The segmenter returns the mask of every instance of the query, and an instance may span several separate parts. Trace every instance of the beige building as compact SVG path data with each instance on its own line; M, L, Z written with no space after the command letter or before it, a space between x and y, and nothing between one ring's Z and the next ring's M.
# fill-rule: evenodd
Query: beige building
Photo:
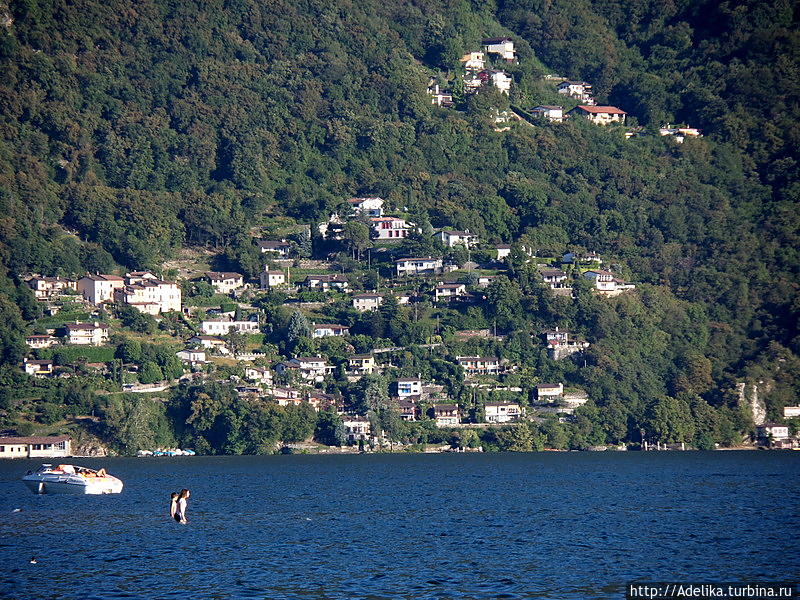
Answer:
M599 106L579 105L567 113L571 116L578 116L583 117L595 124L602 125L607 125L613 123L617 123L624 124L627 113L618 108L611 106Z
M266 290L286 285L287 281L285 273L283 271L275 270L265 270L260 273L260 286L262 290Z
M433 409L435 419L437 427L445 427L458 425L460 421L458 406L453 404L440 404L434 406Z
M472 248L476 246L479 240L477 236L466 231L452 230L443 230L434 234L446 247L451 248L458 246L462 246L466 248Z
M434 274L442 272L443 268L443 261L439 258L429 258L407 258L399 259L395 261L397 276L405 275L428 274Z
M494 357L479 357L457 356L456 361L464 370L469 375L495 375L500 373L500 362L498 358Z
M59 277L40 277L36 276L27 281L28 285L32 289L37 300L45 300L68 290L77 290L77 282L67 279Z
M58 343L58 339L51 335L43 335L34 334L26 336L26 344L31 348L48 348Z
M345 436L348 443L354 443L360 440L368 440L371 435L371 425L368 418L361 416L344 416L342 420Z
M0 437L0 458L51 458L71 456L71 438L65 435L48 437Z
M563 107L554 105L540 105L531 110L531 114L535 117L547 120L551 122L563 122L564 118Z
M349 328L350 327L338 324L312 324L312 338L337 337L345 336L349 335Z
M354 355L348 358L348 370L352 373L361 375L366 374L370 374L374 372L376 366L375 357L371 354L365 354L361 355Z
M238 321L223 319L218 320L206 320L201 323L201 329L204 334L209 335L227 335L232 329L241 333L258 333L260 324L256 321Z
M554 384L550 383L536 384L536 394L537 400L545 402L551 402L562 397L564 392L563 384L561 383Z
M587 105L594 105L595 103L592 94L592 86L588 82L567 80L560 83L557 88L558 93L564 95L577 99Z
M635 285L623 281L615 277L613 273L605 270L589 270L582 275L591 281L596 292L602 295L614 297L626 291L635 289Z
M208 272L206 275L211 285L217 293L226 294L230 294L235 290L241 288L244 284L243 275L238 273L226 272Z
M109 330L106 324L98 322L92 323L69 323L65 325L67 341L68 344L81 345L88 345L99 346L108 342L109 338Z
M126 281L121 277L115 275L99 274L88 274L79 279L76 286L77 291L81 293L84 299L93 304L98 305L107 302L114 302L115 291L123 289Z
M353 295L352 304L355 309L360 312L364 312L378 309L383 301L383 297L379 294L364 293Z
M460 62L467 71L482 71L485 67L485 58L483 52L469 52L460 58Z
M442 301L446 301L466 295L466 285L457 283L451 284L440 283L434 288L435 295L435 299L437 302Z
M328 364L323 357L297 357L278 364L275 368L276 372L280 374L293 372L297 372L301 378L319 382L323 380L325 376L332 374L333 370L333 366Z
M176 283L159 280L155 275L149 272L134 272L126 274L125 287L115 290L114 297L116 302L133 306L143 313L154 315L169 312L180 312L182 293L180 288Z
M487 402L485 405L485 413L486 421L490 423L504 423L514 421L520 419L523 413L522 409L518 403L508 402Z

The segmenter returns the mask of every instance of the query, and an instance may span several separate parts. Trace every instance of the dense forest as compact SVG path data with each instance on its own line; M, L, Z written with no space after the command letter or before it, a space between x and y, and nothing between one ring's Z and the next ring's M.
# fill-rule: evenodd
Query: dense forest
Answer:
M800 392L798 163L800 101L798 4L785 0L546 0L274 1L226 0L198 3L176 1L14 0L0 3L0 241L0 408L10 415L21 394L19 365L27 352L23 337L42 314L22 278L29 274L73 276L98 271L157 269L186 245L217 252L222 266L254 278L263 267L252 229L282 218L296 224L317 224L353 195L377 195L424 226L467 229L488 243L520 243L546 254L591 250L613 258L614 271L637 284L637 294L606 300L579 286L574 301L555 298L537 284L525 262L511 260L507 277L492 287L484 305L448 315L450 329L496 326L509 334L508 343L479 350L513 358L544 380L561 377L588 390L593 402L586 412L599 442L623 441L666 411L674 422L691 421L691 436L730 441L750 426L739 405L737 382L762 383L771 419ZM592 82L599 103L623 107L646 134L627 139L619 129L577 121L495 130L491 110L512 105L523 110L558 101L549 73ZM433 106L426 92L428 80L455 71L464 52L480 48L481 38L500 35L514 39L520 62L504 67L515 81L509 98L493 93L476 96L451 109ZM424 343L430 334L397 308L370 317L347 315L359 335L405 345ZM558 325L571 328L592 343L583 362L554 363L531 345L530 332ZM276 350L288 357L293 349L280 344L291 313L264 301ZM689 123L704 135L681 144L656 134L663 123ZM181 389L161 417L185 424L189 389ZM260 437L250 441L207 441L214 451L258 451ZM402 366L409 372L447 370L410 350ZM221 415L229 391L214 389ZM426 251L425 240L409 240L405 249ZM123 407L97 406L110 416ZM453 397L465 394L453 378Z

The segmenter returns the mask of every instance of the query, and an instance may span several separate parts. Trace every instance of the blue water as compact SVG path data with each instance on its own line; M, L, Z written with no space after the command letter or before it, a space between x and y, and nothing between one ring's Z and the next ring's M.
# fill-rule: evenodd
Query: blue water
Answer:
M555 599L624 599L624 584L633 581L789 581L800 577L800 452L734 452L582 453L229 457L81 460L77 464L106 468L126 482L122 495L94 497L35 496L18 479L38 461L0 461L0 597L17 599L168 598L350 599L541 598ZM183 487L192 490L186 526L169 520L168 493Z

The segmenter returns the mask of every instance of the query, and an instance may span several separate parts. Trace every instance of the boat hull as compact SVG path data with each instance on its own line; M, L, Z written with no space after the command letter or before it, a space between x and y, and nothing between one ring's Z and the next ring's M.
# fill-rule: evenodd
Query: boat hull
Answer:
M121 493L124 484L119 479L108 476L89 481L78 478L35 477L29 476L23 478L23 482L33 493L38 494L99 495Z

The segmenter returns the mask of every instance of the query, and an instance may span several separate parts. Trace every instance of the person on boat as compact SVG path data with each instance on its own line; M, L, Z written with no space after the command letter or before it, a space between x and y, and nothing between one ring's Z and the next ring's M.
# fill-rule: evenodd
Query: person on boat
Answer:
M189 490L184 488L180 492L178 496L177 503L176 520L181 523L187 523L186 513L187 509L188 499L190 496Z
M96 473L96 476L99 477L105 477L107 474L105 469L104 468L100 468Z
M177 506L178 498L179 494L176 492L172 492L170 496L170 517L176 521L181 521L177 513Z

